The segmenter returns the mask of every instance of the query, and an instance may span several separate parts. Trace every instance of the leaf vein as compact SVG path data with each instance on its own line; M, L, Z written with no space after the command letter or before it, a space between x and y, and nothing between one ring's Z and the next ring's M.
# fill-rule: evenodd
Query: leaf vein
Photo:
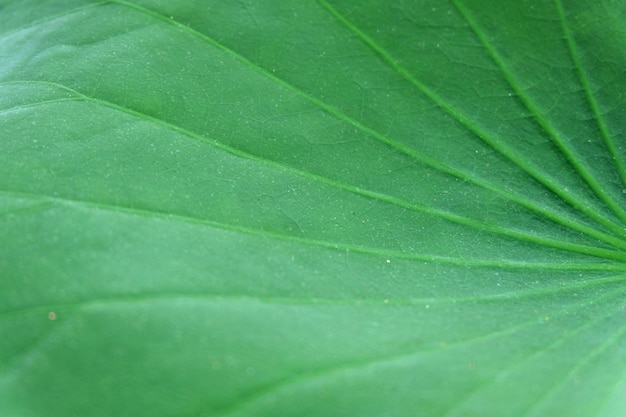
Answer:
M420 153L415 150L389 138L377 131L370 128L330 105L314 97L308 93L278 77L234 51L206 35L176 21L146 8L121 0L113 0L112 2L138 11L168 24L173 25L205 41L211 45L230 55L253 70L289 89L317 106L324 111L347 123L397 151L410 157L422 164L450 176L463 180L490 191L554 222L614 246L626 249L626 243L621 239L574 220L564 218L560 213L540 206L530 201L525 197L505 190L471 174L454 168L441 163ZM588 213L597 214L583 205L584 213L590 218L614 231L619 230L618 236L623 236L623 230L612 223L602 223Z
M385 259L393 258L471 267L490 267L518 269L540 269L559 270L622 271L626 270L626 266L623 262L615 263L597 262L581 263L545 262L541 263L503 260L484 260L448 257L413 253L369 247L335 243L321 240L282 234L259 229L254 229L216 221L152 210L127 207L91 201L72 199L68 197L51 196L10 190L0 190L4 194L22 198L48 199L62 204L83 206L97 209L142 217L176 221L267 238L275 239L350 253L350 252L380 256ZM618 252L607 254L617 258L625 257ZM607 260L611 256L601 256Z
M580 201L576 196L561 188L551 179L534 166L529 164L508 147L500 143L488 134L484 132L469 119L429 88L414 77L402 67L385 51L368 36L345 18L325 0L318 0L320 4L341 22L402 76L438 106L449 114L473 134L524 171L533 179L574 208L599 223L611 230L618 236L624 236L624 228L618 224L598 213L592 208Z
M602 186L586 166L580 162L582 158L574 152L560 136L551 124L538 109L530 98L520 86L494 46L490 42L479 26L461 4L459 0L451 0L454 5L472 29L476 36L485 48L493 61L498 67L508 83L515 92L518 98L531 113L537 122L553 141L569 163L592 190L622 221L626 223L626 212L612 196L604 190ZM590 94L588 81L585 85L586 78L581 78L587 98L596 117L599 117L597 106ZM569 48L580 78L582 72L579 61L574 58L573 47L573 42L569 33L564 27ZM611 153L615 157L617 153L614 145L606 134L606 129L602 130L603 123L599 120L604 140ZM565 25L562 8L559 7L563 24ZM625 179L622 165L620 173ZM559 6L560 0L555 0ZM614 158L615 163L620 160Z
M296 168L257 156L223 144L216 140L211 140L181 127L129 108L108 101L90 97L64 86L60 86L75 94L83 97L85 101L106 107L161 126L190 138L210 145L236 156L267 165L273 168L339 189L343 191L417 212L438 217L457 224L485 232L525 241L539 245L609 259L626 261L626 254L617 251L562 241L522 232L495 225L483 223L472 219L429 207L412 203L380 193L367 190L354 186L342 183L307 171L303 171Z

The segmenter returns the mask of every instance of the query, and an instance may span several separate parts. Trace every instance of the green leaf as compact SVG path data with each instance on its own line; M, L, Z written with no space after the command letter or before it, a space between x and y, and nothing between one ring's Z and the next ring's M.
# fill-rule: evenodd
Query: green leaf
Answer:
M540 416L623 417L626 413L626 9L622 1L367 0L170 1L0 0L0 416L372 416L523 417Z

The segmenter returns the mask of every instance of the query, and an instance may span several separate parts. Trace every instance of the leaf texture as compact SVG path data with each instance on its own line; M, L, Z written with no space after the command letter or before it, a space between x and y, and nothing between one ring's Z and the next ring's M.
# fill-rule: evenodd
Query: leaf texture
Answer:
M622 417L626 411L626 9L619 0L522 2L474 0L163 1L0 1L0 414L10 416L354 416L537 417L541 416Z

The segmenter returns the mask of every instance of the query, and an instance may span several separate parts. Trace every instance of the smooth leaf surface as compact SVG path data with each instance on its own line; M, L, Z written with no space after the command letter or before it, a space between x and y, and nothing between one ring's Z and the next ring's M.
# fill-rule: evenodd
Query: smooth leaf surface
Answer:
M541 416L622 417L626 411L626 9L621 1L366 0L196 2L189 0L87 1L0 1L0 415L15 416L443 416L452 417Z

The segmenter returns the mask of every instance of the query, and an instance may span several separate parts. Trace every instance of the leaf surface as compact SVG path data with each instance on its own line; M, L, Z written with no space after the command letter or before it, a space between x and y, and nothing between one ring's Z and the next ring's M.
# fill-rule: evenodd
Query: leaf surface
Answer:
M620 1L497 2L488 0L250 1L0 1L0 414L14 416L252 416L329 415L486 417L575 416L622 417L626 411L626 76L626 10Z

